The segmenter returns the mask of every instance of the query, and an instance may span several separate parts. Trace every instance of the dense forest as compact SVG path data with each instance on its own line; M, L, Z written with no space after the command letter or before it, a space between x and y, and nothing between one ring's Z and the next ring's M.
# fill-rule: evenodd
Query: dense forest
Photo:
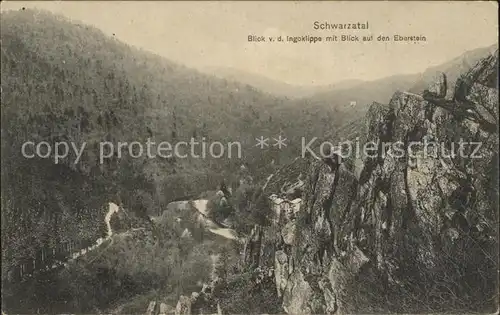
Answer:
M2 12L1 32L2 190L2 278L12 277L13 268L29 258L37 256L41 248L51 248L67 243L95 240L106 233L102 221L107 201L112 201L130 210L137 217L147 219L147 214L158 213L169 201L215 189L222 180L237 181L232 174L246 161L258 181L273 170L272 162L282 165L296 155L300 141L290 145L285 153L271 148L264 154L253 146L257 137L284 134L289 138L303 133L322 135L335 124L341 121L333 107L315 109L297 105L284 98L275 97L248 86L209 76L176 64L154 54L136 49L107 36L93 27L73 23L66 19L43 11L23 10L15 12ZM120 159L118 152L101 164L98 155L100 141L145 143L148 139L159 142L189 141L190 137L223 142L239 141L244 149L242 159L221 159L131 158L125 154ZM56 164L53 159L29 158L22 157L21 148L26 141L47 142L53 147L56 142L74 143L78 147L86 143L81 160L75 164L73 155Z

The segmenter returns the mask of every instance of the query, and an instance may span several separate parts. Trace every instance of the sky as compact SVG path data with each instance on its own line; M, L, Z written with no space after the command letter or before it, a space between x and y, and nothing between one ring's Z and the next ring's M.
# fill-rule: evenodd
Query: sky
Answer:
M44 9L67 17L75 21L96 26L105 33L129 44L140 47L190 67L201 69L209 67L229 67L258 74L287 83L301 85L324 85L346 80L372 80L396 74L422 73L426 68L443 63L469 50L489 46L497 42L498 34L497 2L462 1L458 2L360 2L280 2L198 2L94 1L63 2L55 1L39 2L1 1L1 10L17 10L23 7ZM334 34L367 35L424 35L428 40L424 42L362 42L280 43L260 43L247 41L248 35L266 36L329 36ZM369 23L369 30L313 30L314 21L333 23Z

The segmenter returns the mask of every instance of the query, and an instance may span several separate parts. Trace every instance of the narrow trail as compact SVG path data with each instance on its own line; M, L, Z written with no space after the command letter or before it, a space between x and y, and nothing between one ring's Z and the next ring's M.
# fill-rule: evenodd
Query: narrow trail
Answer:
M113 214L118 213L120 210L119 206L114 203L110 202L108 204L108 211L105 216L104 220L107 228L106 237L97 239L95 244L72 255L71 259L68 260L64 265L66 268L69 263L82 256L96 249L100 246L105 242L109 240L109 242L106 247L106 248L110 247L113 243L113 237L112 239L113 233L112 228L110 222ZM93 261L100 256L98 256L91 261Z
M228 239L235 240L239 240L239 236L235 230L228 228L223 228L217 223L210 219L207 206L209 201L205 199L196 200L191 201L196 210L202 215L204 220L210 225L214 227L207 229L212 233L221 236Z
M98 238L94 244L90 246L69 254L66 260L59 261L55 261L52 265L48 265L45 267L32 274L27 274L22 276L23 279L20 281L24 281L36 275L36 273L47 273L57 268L67 268L69 264L73 262L77 259L97 249L103 244L107 242L108 243L106 247L107 248L113 244L113 233L110 222L113 214L114 214L120 211L119 206L114 203L110 202L108 204L108 211L105 216L104 221L107 227L106 237L102 238ZM99 257L95 257L92 261L97 258Z
M114 234L111 225L111 220L113 215L121 211L119 206L112 202L108 202L108 210L104 218L104 223L107 228L105 237L98 238L93 245L87 247L74 252L68 255L66 260L56 261L52 264L40 269L33 274L26 274L21 276L23 281L33 277L37 273L46 273L58 268L66 268L76 260L94 251L104 244L107 246L103 250L108 248L113 245L113 238ZM185 201L186 209L190 208L187 205L191 204L199 213L202 220L206 223L205 226L207 230L216 235L232 240L239 240L239 237L236 231L232 229L223 227L209 218L208 204L208 200L204 199L189 201ZM101 255L92 258L91 262L92 262L99 258Z

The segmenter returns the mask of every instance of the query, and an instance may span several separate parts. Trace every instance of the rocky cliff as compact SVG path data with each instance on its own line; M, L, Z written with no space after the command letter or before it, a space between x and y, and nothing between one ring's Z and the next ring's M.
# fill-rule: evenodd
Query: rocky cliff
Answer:
M373 103L365 119L366 131L361 144L373 143L373 149L358 156L359 163L326 164L324 160L308 159L308 176L301 190L303 202L297 218L275 224L271 227L256 227L248 241L245 257L251 264L271 268L274 272L275 283L284 310L290 314L385 312L494 311L496 306L497 275L498 167L498 52L480 61L456 82L454 96L446 98L447 82L445 74L438 74L435 83L421 95L403 92L396 92L388 104ZM278 193L267 188L289 185L289 176L277 176L266 187L268 193ZM292 165L294 179L302 174ZM360 165L360 171L355 171L353 165ZM271 258L266 248L271 248ZM303 164L305 160L295 162Z
M244 309L246 299L254 299L250 294L267 293L271 284L276 293L259 297L273 305L272 311L300 314L479 312L494 312L497 306L498 232L498 56L497 52L478 63L456 81L454 88L449 88L445 73L438 73L434 83L421 94L396 92L387 104L373 103L364 120L364 128L360 143L350 143L363 149L345 157L346 149L336 150L337 156L318 158L310 155L282 168L267 178L262 190L268 195L273 217L269 226L255 225L245 241L242 258L250 272L240 279L252 290L236 292L244 287L216 279L190 297L181 296L175 314L208 313L231 313L226 300L240 299Z

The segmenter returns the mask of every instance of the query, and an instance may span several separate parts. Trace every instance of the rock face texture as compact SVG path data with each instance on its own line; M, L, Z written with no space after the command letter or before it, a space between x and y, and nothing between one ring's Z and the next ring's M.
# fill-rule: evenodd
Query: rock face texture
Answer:
M397 91L387 105L374 103L365 117L366 134L361 141L370 148L357 157L356 170L343 164L333 169L320 160L308 159L308 176L302 189L302 204L296 219L277 222L271 227L255 227L246 245L245 256L249 264L273 268L276 287L284 310L290 314L326 314L381 311L388 310L404 312L456 310L494 310L497 282L495 273L498 266L496 257L498 210L498 52L479 63L457 81L453 98L446 98L447 82L445 74L437 74L436 83L421 95ZM282 193L279 173L275 174L266 188L268 193ZM265 246L272 246L274 259L262 259ZM291 166L295 179L304 163L304 159ZM283 176L288 185L290 176Z
M297 159L268 178L264 187L274 216L270 226L254 226L244 245L243 260L256 274L254 282L273 281L283 310L289 314L399 313L473 312L495 312L497 303L498 235L498 84L497 80L498 56L497 52L480 62L456 82L455 93L450 97L445 73L437 74L435 83L420 95L406 92L396 92L388 104L373 103L365 118L365 128L360 145L363 150L337 164L311 157ZM215 281L190 297L181 296L174 314L187 314L203 305L205 311L223 313L212 291L219 285ZM283 216L282 204L296 204L301 207Z

